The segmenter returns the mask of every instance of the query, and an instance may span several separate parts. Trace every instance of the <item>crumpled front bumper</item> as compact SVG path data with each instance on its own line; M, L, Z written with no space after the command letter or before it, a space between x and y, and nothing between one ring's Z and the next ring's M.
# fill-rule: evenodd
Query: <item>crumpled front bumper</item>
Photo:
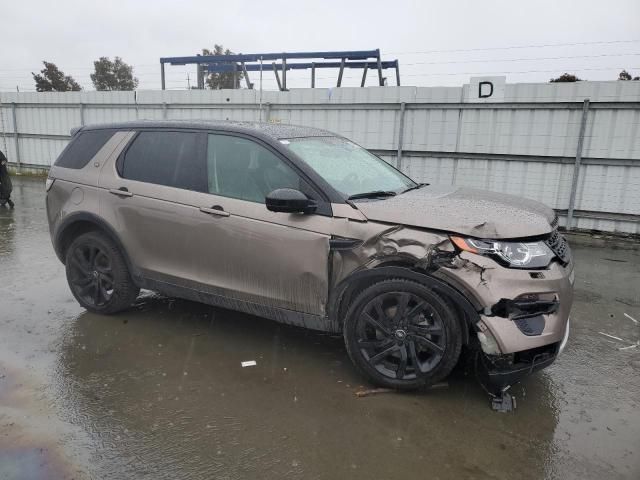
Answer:
M534 372L544 369L553 363L566 347L569 338L570 322L567 321L562 341L556 343L513 354L501 355L488 355L481 351L477 352L478 358L476 365L478 375L482 383L495 394L500 393L510 386L517 383Z
M455 268L444 268L440 269L444 278L468 295L480 313L479 328L496 347L487 350L482 346L486 354L507 354L520 352L556 343L560 343L563 339L573 300L573 287L574 275L572 262L565 266L556 261L552 262L546 270L530 270L505 268L490 258L465 252L461 252ZM525 304L556 304L554 309L545 308L536 311L523 312L516 308L516 303Z
M543 270L506 269L490 258L461 251L458 261L450 268L441 269L442 274L468 296L478 311L477 336L480 346L476 364L484 384L498 391L551 364L566 346L569 334L569 316L573 300L574 269L571 258L566 266L556 260Z

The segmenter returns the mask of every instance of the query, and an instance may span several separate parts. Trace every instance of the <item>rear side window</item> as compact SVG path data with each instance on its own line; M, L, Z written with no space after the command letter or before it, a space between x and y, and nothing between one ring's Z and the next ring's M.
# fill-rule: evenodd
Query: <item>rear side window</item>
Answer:
M55 163L56 166L75 169L80 169L86 166L89 162L111 137L115 132L115 130L96 130L82 132L77 136L72 139L70 143L60 156Z
M204 134L190 132L168 131L146 131L139 133L126 151L118 170L123 178L149 183L203 192L207 191L207 184L206 161L204 153Z

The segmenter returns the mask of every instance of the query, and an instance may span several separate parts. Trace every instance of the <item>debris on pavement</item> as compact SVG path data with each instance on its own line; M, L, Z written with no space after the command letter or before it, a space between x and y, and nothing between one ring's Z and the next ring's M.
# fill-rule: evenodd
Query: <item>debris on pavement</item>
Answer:
M516 407L516 397L505 391L500 395L492 397L492 403L491 405L493 410L501 413L505 413L512 412Z
M242 360L241 365L243 368L252 366L256 366L257 364L258 363L254 360L249 360L251 361L243 361Z
M375 389L361 390L355 392L355 396L359 398L382 393L392 393L397 392L397 390L386 388L373 388ZM449 386L448 382L439 382L432 385L428 388L431 389L448 388Z
M382 393L392 393L397 391L389 388L376 388L374 389L362 390L355 392L355 396L359 398Z
M632 321L637 325L640 324L640 322L628 314L627 313L623 313L625 314L623 315Z
M449 383L445 381L441 382L439 382L434 384L430 386L430 389L436 389L447 388L449 387Z
M610 338L616 340L627 343L631 343L626 341L621 338L615 336L602 332L597 332L602 335Z
M607 337L624 343L629 344L629 345L623 347L619 347L618 350L626 350L635 348L639 346L640 344L640 340L638 340L634 342L627 340L602 332L597 332L600 334ZM627 316L633 320L635 322L636 320L632 318L625 313L625 316Z

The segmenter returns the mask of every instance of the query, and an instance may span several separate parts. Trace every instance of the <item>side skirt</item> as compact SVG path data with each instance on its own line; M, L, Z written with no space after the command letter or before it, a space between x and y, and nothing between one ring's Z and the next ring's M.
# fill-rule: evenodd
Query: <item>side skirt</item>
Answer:
M166 296L186 299L218 307L241 312L269 319L280 323L327 332L339 332L339 327L332 322L326 317L275 307L268 306L228 297L205 286L200 285L189 287L177 284L167 280L153 279L146 277L136 279L141 288L159 292Z

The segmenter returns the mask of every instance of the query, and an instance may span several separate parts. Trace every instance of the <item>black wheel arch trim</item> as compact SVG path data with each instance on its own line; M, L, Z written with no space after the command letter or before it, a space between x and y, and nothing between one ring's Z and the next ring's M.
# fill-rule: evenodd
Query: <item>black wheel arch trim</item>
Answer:
M456 289L443 281L425 273L419 272L402 266L383 266L380 267L357 271L346 278L333 288L330 294L328 304L328 312L329 318L334 319L334 323L342 325L341 316L346 310L342 304L344 299L349 299L350 294L349 290L362 281L389 278L400 278L414 281L430 287L437 293L441 293L455 303L463 312L467 324L460 327L470 327L474 331L478 331L477 324L480 319L479 314L468 299ZM463 336L463 344L469 344L470 340L469 335L470 328L461 328Z
M135 281L139 276L139 271L131 261L125 248L119 236L113 228L103 219L97 215L87 212L77 212L69 215L57 226L53 234L53 244L56 255L63 264L65 263L65 256L62 250L63 246L62 242L66 231L75 224L82 222L93 223L98 229L106 234L118 247L124 258L128 269Z

